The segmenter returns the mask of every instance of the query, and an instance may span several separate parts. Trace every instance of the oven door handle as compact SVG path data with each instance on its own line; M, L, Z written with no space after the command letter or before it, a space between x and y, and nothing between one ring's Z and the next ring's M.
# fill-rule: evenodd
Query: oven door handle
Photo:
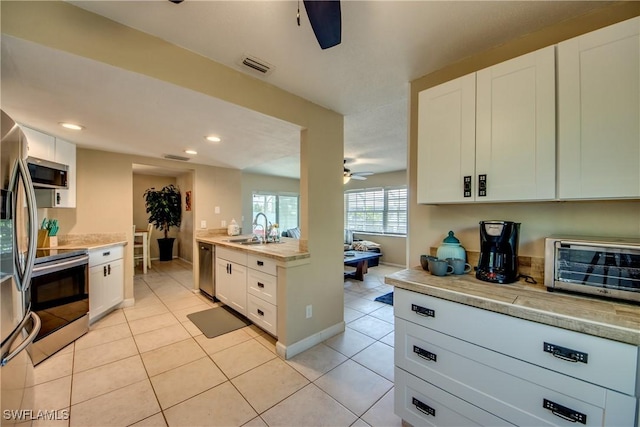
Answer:
M10 347L15 339L19 336L21 331L23 330L27 323L29 319L33 319L33 329L29 335L13 352L9 353L6 357L3 355L0 361L0 366L4 366L12 359L22 351L30 344L34 341L41 328L41 320L35 312L31 312L29 317L25 317L16 331L17 331L16 335L9 341L11 341L8 347Z
M46 274L62 270L67 268L71 268L88 264L89 256L84 254L83 256L64 262L57 262L49 263L38 265L33 269L33 277L37 277Z

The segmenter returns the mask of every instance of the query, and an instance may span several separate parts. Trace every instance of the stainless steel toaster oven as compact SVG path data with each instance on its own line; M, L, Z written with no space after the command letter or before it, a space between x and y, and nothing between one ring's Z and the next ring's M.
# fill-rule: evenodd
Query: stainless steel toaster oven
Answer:
M631 301L640 302L640 239L607 238L599 237L547 237L545 241L545 286L550 290L563 290Z

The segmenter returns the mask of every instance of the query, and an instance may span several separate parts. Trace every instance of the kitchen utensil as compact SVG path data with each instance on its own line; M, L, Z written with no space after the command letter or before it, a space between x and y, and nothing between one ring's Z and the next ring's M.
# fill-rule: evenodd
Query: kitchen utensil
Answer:
M466 274L470 272L472 268L470 264L466 263L465 259L455 258L448 258L447 261L453 268L453 274L457 275Z
M429 270L432 275L440 276L444 276L448 274L453 274L453 267L445 260L435 259L437 260L429 260L428 262L429 266Z
M466 252L464 248L460 245L460 241L455 237L453 231L449 231L448 236L443 240L442 244L438 247L437 252L437 258L444 260L448 258L455 258L466 259Z

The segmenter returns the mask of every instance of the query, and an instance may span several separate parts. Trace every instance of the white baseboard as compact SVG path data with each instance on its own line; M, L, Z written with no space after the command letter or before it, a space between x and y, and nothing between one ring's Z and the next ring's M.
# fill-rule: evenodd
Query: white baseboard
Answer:
M276 352L282 359L289 359L298 354L314 346L331 337L344 332L345 328L345 322L343 321L292 344L287 346L278 341L276 344Z
M117 308L124 308L131 307L135 305L135 298L129 298L125 299L119 304Z

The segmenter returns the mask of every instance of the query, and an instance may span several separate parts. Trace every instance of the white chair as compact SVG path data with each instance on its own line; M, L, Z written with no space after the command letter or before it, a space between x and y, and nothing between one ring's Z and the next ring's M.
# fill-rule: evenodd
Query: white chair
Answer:
M146 275L146 270L151 267L150 246L151 238L151 234L153 226L152 224L148 224L146 235L143 233L138 233L138 236L136 236L136 232L135 225L133 226L134 240L134 244L133 248L134 252L134 261L136 266L139 260L143 260L143 271ZM139 236L142 239L138 239Z

